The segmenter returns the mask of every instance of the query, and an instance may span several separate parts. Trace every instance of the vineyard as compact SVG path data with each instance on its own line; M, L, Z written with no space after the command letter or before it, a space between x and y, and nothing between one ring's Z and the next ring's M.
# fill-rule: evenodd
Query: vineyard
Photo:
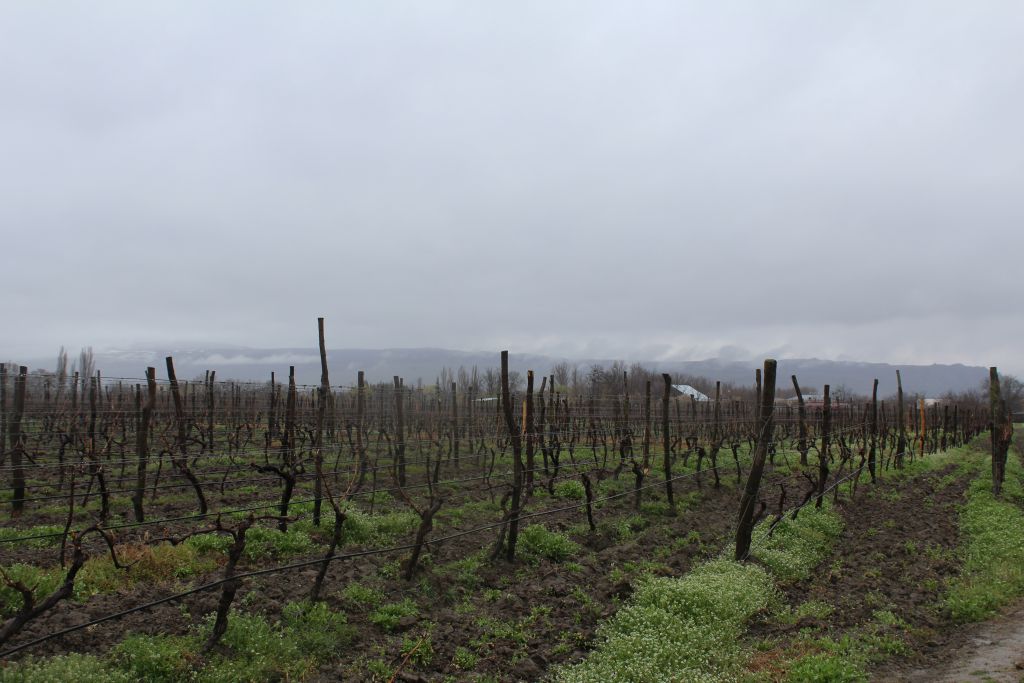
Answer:
M955 623L987 617L1024 588L1020 571L993 595L959 548L971 540L958 511L1007 504L1019 516L1020 466L1008 453L1012 428L994 373L991 405L969 406L894 400L845 400L804 401L797 377L788 378L797 399L781 401L774 360L751 374L752 397L726 396L721 386L708 402L677 393L669 375L644 379L639 388L625 375L619 391L577 393L531 371L521 391L510 387L507 352L501 355L501 392L487 396L474 375L425 387L367 383L362 374L333 385L320 322L321 383L298 386L293 373L258 383L175 377L173 357L138 378L105 377L98 372L41 377L4 365L0 473L7 518L0 529L0 681L369 680L384 681L853 680L893 674L935 655L956 639Z

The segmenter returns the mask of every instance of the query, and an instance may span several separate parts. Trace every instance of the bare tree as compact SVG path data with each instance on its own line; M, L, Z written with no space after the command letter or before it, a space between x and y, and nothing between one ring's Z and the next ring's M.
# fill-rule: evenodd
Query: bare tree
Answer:
M524 383L524 379L522 373L518 371L510 371L508 374L508 381L509 389L512 393L516 393L522 390Z
M571 364L567 362L563 361L554 365L551 370L551 374L555 377L556 386L563 387L569 386L572 374L576 368L575 364Z
M494 368L488 368L483 375L482 383L483 395L489 397L494 397L498 395L500 391L500 372Z
M84 378L95 376L95 360L92 347L86 347L81 349L78 361L78 369L80 376Z
M1006 404L1008 410L1013 413L1024 412L1024 382L1012 375L1006 374L1000 374L1000 387L1002 399Z
M57 398L59 399L66 385L68 377L68 355L65 347L61 346L58 355L55 375L56 377L56 384Z

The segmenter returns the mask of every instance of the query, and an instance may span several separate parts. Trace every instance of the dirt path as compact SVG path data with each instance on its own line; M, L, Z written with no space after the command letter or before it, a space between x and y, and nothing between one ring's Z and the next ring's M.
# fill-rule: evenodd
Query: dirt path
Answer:
M960 642L947 651L942 660L928 667L921 667L903 672L892 672L878 679L880 681L909 681L917 683L949 683L990 681L999 683L1024 681L1024 603L1019 603L1012 611L997 619L967 627L961 634Z

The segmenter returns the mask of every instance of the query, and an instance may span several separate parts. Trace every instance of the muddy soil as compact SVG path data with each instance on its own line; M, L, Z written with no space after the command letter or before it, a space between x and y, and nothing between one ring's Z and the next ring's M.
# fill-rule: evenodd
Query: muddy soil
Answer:
M1017 683L1024 680L1024 604L1019 604L1006 614L992 621L964 627L950 637L941 653L936 653L936 660L930 666L902 667L879 672L877 680L886 682L907 681L913 683L943 683L978 682Z
M795 624L760 623L753 626L754 637L778 637L779 645L756 660L752 668L769 672L776 669L775 660L800 630L810 627L819 635L838 638L844 633L876 621L879 611L890 611L907 624L905 636L909 653L899 661L899 666L915 666L929 662L949 640L952 626L940 603L946 582L959 574L960 563L956 551L959 540L958 509L963 502L969 477L944 477L953 471L952 467L896 482L882 482L873 487L862 482L855 499L841 501L837 508L846 525L832 552L810 579L786 589L788 603L795 606L811 599L832 606L832 613L823 618L804 617Z
M706 478L698 497L694 479L676 485L677 497L687 500L675 518L652 512L642 513L639 528L626 539L612 537L607 531L594 534L579 531L586 518L582 509L559 512L535 520L554 530L568 531L581 548L571 569L549 561L483 564L473 585L461 585L444 566L492 546L496 530L481 531L431 547L412 583L395 576L395 564L406 552L334 561L323 594L332 609L346 611L356 631L356 641L333 661L324 664L315 680L371 681L367 662L375 659L395 671L401 665L403 640L415 640L429 632L433 655L428 662L405 664L398 680L439 681L448 676L460 681L490 675L501 681L539 680L551 667L583 657L599 623L610 616L631 592L631 582L644 572L681 576L694 563L726 542L734 520L738 496L733 480L716 490ZM208 591L48 641L29 650L34 657L72 652L102 653L130 632L153 634L182 634L215 608L219 592ZM11 645L175 592L181 587L145 585L119 594L97 595L83 604L65 602L27 626ZM236 601L246 610L264 613L273 622L285 604L307 595L315 576L315 567L247 580ZM354 581L381 591L389 604L410 597L418 606L417 616L403 620L394 632L385 632L370 622L367 611L355 609L342 598L342 590ZM595 513L598 522L634 516L631 494L607 503ZM478 655L472 673L460 671L453 660L459 646ZM539 498L529 504L527 512L564 506L575 501ZM490 517L466 514L457 527L471 528L494 519ZM644 502L663 500L660 487L644 491ZM516 633L495 632L495 623L520 625ZM216 571L195 581L201 583L219 578ZM455 528L445 525L435 536L453 532ZM465 492L468 499L480 500L480 493Z

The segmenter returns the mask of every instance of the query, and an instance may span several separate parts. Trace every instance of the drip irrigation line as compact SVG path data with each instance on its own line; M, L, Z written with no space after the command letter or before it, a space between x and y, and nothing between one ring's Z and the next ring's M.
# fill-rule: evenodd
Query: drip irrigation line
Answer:
M185 521L191 519L203 519L218 515L275 508L280 506L280 502L257 506L250 506L200 514L190 515L117 525L104 528L112 530L154 525L175 521ZM428 483L409 485L402 487L393 487L360 491L355 492L351 497L373 495L377 493L392 493L397 491L423 488L488 479L495 476L512 475L513 471L507 471L467 478L446 480L435 483ZM22 542L52 538L61 537L65 534L61 533L41 534L20 537L0 539L0 544ZM581 468L589 466L590 462L582 455L579 463L570 462L560 464L560 467L573 468L578 472ZM300 505L316 501L315 497L290 501L290 505ZM783 449L775 451L775 455L799 454L795 447L790 450ZM531 470L524 470L523 473L537 473L543 471L544 467L537 467ZM228 483L235 484L253 480L236 480ZM262 480L280 480L280 477L269 477ZM378 465L373 469L382 469L390 466L384 465ZM299 475L303 478L317 476L313 474ZM710 467L700 471L711 471L719 467ZM52 498L66 499L68 495L61 495ZM190 486L190 485L175 485L172 487L177 488ZM507 481L497 485L512 485ZM134 489L119 491L122 492L134 492ZM477 455L468 455L464 457L481 457ZM74 495L85 495L84 492L79 492ZM38 498L25 500L40 500ZM676 457L681 456L678 451ZM391 467L396 464L392 462ZM333 474L337 474L336 470Z
M249 478L227 480L223 483L226 487L255 482L280 481L280 476ZM40 496L18 499L25 503L52 500L64 500L68 498L68 493L45 496ZM165 484L154 486L147 486L144 491L193 488L193 483L184 483L182 484ZM220 488L222 482L216 481L200 481L199 483L205 494L209 489L205 487ZM107 494L114 494L135 493L137 489L108 489ZM90 496L101 496L101 492L98 488L89 492ZM296 475L296 478L316 477L313 473ZM75 496L86 496L86 490L79 490L74 493ZM202 471L194 474L204 474Z
M166 452L141 458L130 458L115 460L101 460L97 463L102 466L111 466L136 464L142 460L156 464L162 458L186 458L191 464L213 458L238 459L234 464L234 468L245 467L252 463L258 464L260 458L266 459L270 455L281 455L290 451L282 446L268 449L254 447L250 453L200 453L186 456L170 455ZM73 462L57 463L47 462L40 464L22 466L21 469L30 472L37 469L66 468L90 464L81 453L76 453L77 458ZM439 456L427 456L417 459L406 459L406 464L417 464L440 457L450 461L485 456L479 451L469 450L454 458L443 453ZM339 451L351 450L351 446L346 442L336 442L321 447L321 454L325 459L339 455ZM314 458L313 446L303 446L301 452L296 452L296 462L303 462ZM404 445L408 448L411 444L418 447L414 450L421 451L420 445L425 444L436 447L437 440L422 439L413 441L405 440ZM460 441L460 445L469 446L468 440L485 439L490 435L479 437L466 437L466 442ZM396 459L394 452L389 454L381 453L374 454L376 458L384 457ZM223 470L198 470L198 474L223 473ZM582 446L577 443L572 448L577 449L586 449L590 446ZM17 469L12 466L0 467L0 471ZM563 452L568 452L568 445L562 443L561 448ZM369 451L370 444L366 444L363 449ZM355 458L349 462L358 462ZM123 477L129 480L133 477Z
M280 481L282 477L276 476L255 477L217 481L200 481L200 487L207 491L209 486L215 489L227 486L235 486L257 482ZM68 498L68 493L43 496L35 496L28 498L21 498L22 503L58 500L64 500ZM180 484L166 484L146 487L145 491L185 489L192 488L193 484L189 482ZM483 475L479 477L454 480L450 480L445 483L459 483L488 478L493 475ZM136 493L136 488L107 490L107 494L113 494ZM316 477L316 473L296 473L296 480L308 480ZM799 454L796 450L777 450L774 455ZM193 475L224 474L225 471L212 472L199 470ZM470 459L487 456L479 454L468 454L457 459ZM36 484L26 487L31 488L43 487L54 488L55 484ZM372 468L369 468L365 471L375 471L389 467L386 465L376 465ZM168 476L185 476L178 470L173 468ZM100 496L102 492L98 491L90 491L88 495ZM86 491L79 491L74 495L86 496ZM377 490L388 492L398 490L393 488ZM358 461L349 461L349 465L355 465ZM426 484L405 488L419 488ZM331 474L337 474L339 470L332 470ZM131 479L127 477L123 479L117 478L120 481ZM451 463L454 459L449 458L446 462ZM90 463L77 463L82 466ZM391 466L395 466L396 461L393 461ZM429 463L429 459L422 462Z
M798 511L802 509L812 501L824 496L849 479L860 474L863 469L867 466L866 462L856 469L852 471L842 478L837 480L825 489L819 495L817 492L805 501L795 506L784 511L783 516L784 517L794 511ZM768 529L756 540L761 541L774 531L774 525L770 525ZM748 559L753 549L753 541L742 559L744 560Z
M206 491L208 486L214 489L218 488L222 485L233 485L264 481L280 481L282 477L276 476L235 479L230 479L223 482L211 481L201 481L200 486ZM488 478L500 473L493 473L476 477L440 481L436 483L385 489L375 489L365 492L365 494L377 492L390 492L405 488L421 488L431 485L435 486L448 483L461 483ZM188 488L192 487L191 482L182 484L169 484L146 487L145 491ZM68 493L50 496L40 496L19 499L25 502L36 502L46 500L67 499ZM296 480L308 480L316 477L316 472L295 473ZM107 494L135 493L136 488L107 490ZM86 496L86 491L77 491L75 495ZM101 492L97 490L88 494L99 496ZM196 475L207 474L207 472L200 471L192 473ZM336 474L341 470L331 470L329 474ZM536 468L530 472L538 471L543 468ZM365 495L362 491L356 495ZM349 463L355 465L357 461ZM505 474L511 474L507 470ZM366 471L370 471L369 467Z
M73 462L46 462L24 465L19 468L29 472L37 469L71 467L82 463L83 454L79 451L75 451L68 457L77 459ZM460 441L464 438L468 447L473 440L485 441L489 439L496 441L509 438L506 430L468 435L461 435ZM136 464L141 460L154 461L162 457L171 457L166 454L162 455L151 455L144 458L135 457L112 460L102 460L99 464L109 466ZM202 452L185 456L191 463L212 458L225 458L242 457L237 453L217 453ZM335 441L321 447L324 453L335 453L339 450L350 450L352 445L345 441ZM277 454L287 452L286 447L276 446L268 449L257 446L249 446L255 451L250 455ZM438 439L421 438L403 441L406 447L414 446L418 450L421 445L436 446ZM848 433L861 430L865 425L858 423L833 432L834 435ZM575 448L592 448L591 444L582 444L584 435L589 439L591 435L585 434L585 430L579 430L575 433L580 439ZM17 468L12 465L2 465L0 471L12 471ZM387 432L393 446L396 437ZM479 455L471 452L462 457L473 457ZM369 432L371 438L378 436L379 432ZM614 437L619 435L602 434L603 438ZM663 435L659 432L652 432L652 437ZM448 435L442 435L439 440L448 440ZM560 430L558 434L565 435L566 430ZM640 433L635 433L632 438L636 438ZM701 426L712 426L702 422ZM740 439L746 440L746 435ZM568 448L563 444L563 449Z
M241 454L207 453L202 453L186 456L170 455L165 452L156 456L148 456L145 461L159 463L165 456L172 459L185 458L193 465L200 460L215 458L241 459ZM428 456L418 459L406 459L406 465L423 463L438 457L444 458L448 462L467 459L486 457L485 453L470 450L456 457L444 454L433 456ZM78 459L70 463L45 463L20 467L27 472L31 472L36 469L60 467L71 467L87 465L94 465L78 453ZM235 463L233 468L242 468L257 461L260 455L277 454L285 453L288 449L277 447L267 450L256 447L245 461ZM97 461L97 465L105 467L138 463L143 458L130 458L117 460L105 460ZM422 444L437 445L437 440L406 441L405 446ZM579 441L571 448L582 450L596 450L592 444L583 444ZM197 470L196 474L222 474L233 470ZM306 451L297 460L301 462L314 457L312 451ZM842 434L859 429L859 425L837 430L836 434ZM338 453L329 447L324 447L321 452L328 457ZM568 453L570 447L562 441L560 448L563 452ZM131 480L133 477L117 477L113 481ZM46 483L37 483L30 487L49 486L54 486ZM539 450L551 449L551 446L543 446L536 444ZM0 467L0 471L14 469L13 466ZM348 446L350 445L341 441L333 445ZM385 456L394 460L396 456L392 453ZM376 453L377 459L386 454ZM652 443L655 436L662 436L658 434L652 436ZM489 434L481 437L481 441ZM813 443L808 449L814 448ZM353 459L348 462L357 462Z

